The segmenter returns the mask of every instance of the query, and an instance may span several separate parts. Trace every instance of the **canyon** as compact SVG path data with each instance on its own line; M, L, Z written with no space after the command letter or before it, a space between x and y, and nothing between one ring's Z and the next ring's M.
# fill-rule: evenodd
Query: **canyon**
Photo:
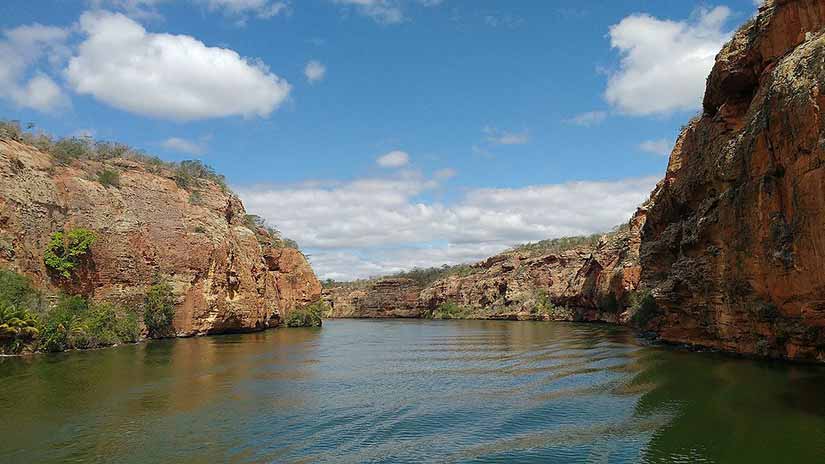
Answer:
M759 9L759 14L741 27L718 55L708 81L701 114L684 126L669 159L666 175L626 226L593 244L547 253L520 253L517 248L472 265L468 272L449 274L432 282L399 285L394 278L326 288L324 298L331 304L330 317L386 317L402 313L411 317L435 317L596 321L629 324L663 342L758 356L811 361L825 361L825 215L825 133L822 85L825 80L825 3L818 0L768 0Z
M0 267L25 275L48 295L66 294L81 295L91 301L115 302L126 307L140 307L149 286L161 279L170 285L175 296L174 335L185 336L261 330L279 325L291 312L320 300L321 287L305 256L266 229L250 222L241 201L223 185L218 176L191 178L176 177L175 167L152 159L117 155L90 158L60 159L23 140L8 136L0 138ZM78 228L90 230L97 236L82 264L68 276L58 274L44 265L44 253L53 233ZM117 172L117 181L101 182L103 172Z

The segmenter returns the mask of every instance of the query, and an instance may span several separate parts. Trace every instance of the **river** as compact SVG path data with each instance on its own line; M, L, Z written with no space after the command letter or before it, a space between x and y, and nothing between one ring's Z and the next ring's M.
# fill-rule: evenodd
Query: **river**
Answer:
M644 345L624 328L603 325L530 322L466 321L329 320L322 329L281 329L252 334L156 341L101 350L0 359L0 463L110 462L114 463L391 462L691 463L825 462L825 368L758 361Z

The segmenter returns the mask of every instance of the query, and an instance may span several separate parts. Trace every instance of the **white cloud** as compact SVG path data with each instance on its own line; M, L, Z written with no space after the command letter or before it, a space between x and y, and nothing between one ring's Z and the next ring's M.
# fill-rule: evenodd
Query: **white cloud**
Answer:
M371 18L375 21L382 24L394 24L403 22L407 20L404 10L403 4L411 2L408 0L332 0L334 3L355 9L358 13ZM424 7L435 7L443 3L444 0L415 0L414 3Z
M391 24L403 22L405 17L400 5L398 1L388 0L333 0L335 3L353 7L362 14L371 18L377 22L384 24Z
M251 14L263 19L268 19L288 10L288 3L284 1L256 0L198 0L202 3L205 3L211 11L222 11L227 15L243 16Z
M498 129L488 126L483 129L483 132L487 135L487 142L504 145L519 145L529 143L529 132L525 130L521 132L499 131Z
M591 127L596 126L600 124L606 119L608 115L606 111L591 111L589 112L581 113L567 120L567 122L580 126L585 127Z
M312 60L307 63L305 68L304 73L309 83L313 83L322 80L325 76L326 72L326 68L323 64L316 60Z
M409 163L409 155L405 152L397 150L388 153L377 158L376 161L379 166L386 168L397 168L405 166Z
M238 115L247 116L267 116L279 106L289 95L291 85L271 72L262 62L243 58L233 50L207 46L191 36L149 33L139 24L123 15L106 12L84 13L80 19L80 26L87 39L80 45L76 56L71 58L65 72L69 82L78 93L91 95L101 101L118 108L138 114L181 121Z
M68 29L35 24L4 30L4 39L0 41L0 97L9 100L17 106L47 112L51 112L69 105L69 100L56 82L42 71L43 66L53 68L61 65L69 53L66 43L69 35Z
M202 139L198 141L193 141L188 139L177 137L172 137L165 140L161 144L161 146L169 150L194 155L202 155L206 150L206 140Z
M730 8L722 6L711 9L699 9L689 21L677 21L658 19L646 14L636 14L629 16L610 28L611 46L619 51L621 58L619 69L610 75L605 94L606 100L621 112L632 115L668 114L674 111L696 109L700 107L706 79L714 63L715 56L732 33L724 30L724 24L731 14Z
M639 146L640 149L645 152L661 156L667 156L669 155L673 145L672 141L662 138L664 139L650 140L642 142Z
M219 12L230 18L235 19L237 24L242 25L251 17L262 19L269 19L289 10L289 2L280 0L191 0L191 2L205 7L212 12ZM96 9L107 7L122 11L131 17L141 19L158 19L162 17L157 7L163 3L171 3L173 0L90 0L89 3Z
M442 185L443 178L427 178L415 173L403 172L392 178L358 180L346 183L315 183L297 186L236 188L250 212L260 215L278 227L286 236L296 239L310 254L314 268L322 278L359 278L415 267L479 260L517 243L555 237L593 233L606 230L627 220L638 205L647 197L657 178L629 179L611 182L574 182L507 189L473 189L453 204L418 201L421 195Z

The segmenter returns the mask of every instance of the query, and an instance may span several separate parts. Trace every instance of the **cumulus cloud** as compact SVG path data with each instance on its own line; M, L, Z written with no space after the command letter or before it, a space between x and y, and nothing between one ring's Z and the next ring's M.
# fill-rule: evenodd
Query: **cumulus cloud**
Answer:
M17 106L47 112L53 111L68 105L69 101L59 85L41 69L46 67L51 68L59 66L64 62L69 53L66 43L69 36L69 30L35 23L31 25L25 25L3 31L4 39L0 41L0 97L9 100Z
M673 142L667 139L663 138L662 139L652 140L643 141L639 146L640 149L645 152L661 156L668 156L670 152L673 145Z
M206 152L206 140L203 139L196 141L178 137L172 137L165 140L161 143L162 147L169 150L194 155L201 155Z
M507 189L473 189L452 204L418 201L421 195L442 185L444 178L429 178L412 172L403 172L392 178L361 179L346 183L316 183L294 186L236 188L249 211L264 217L290 237L298 240L311 256L314 267L322 278L350 279L371 276L418 266L429 266L478 260L518 243L555 237L593 233L606 230L627 220L638 205L646 198L657 179L653 177L606 182L585 181Z
M397 168L405 166L409 163L409 155L405 152L397 150L388 153L377 158L376 163L380 166L386 168Z
M181 121L238 115L266 117L289 96L290 85L283 79L272 73L262 62L241 57L237 52L226 48L210 47L190 36L147 32L141 25L124 15L98 11L84 13L80 19L80 27L86 39L78 46L77 54L71 58L65 72L67 79L77 93L90 95L112 106L138 114Z
M326 72L326 68L323 64L316 60L310 60L307 64L304 70L304 73L309 83L313 83L322 80L325 76Z
M503 145L519 145L529 143L529 132L525 130L521 132L501 131L495 128L487 126L482 130L486 135L488 142Z
M731 14L730 8L722 6L711 9L699 9L688 21L675 21L656 18L646 14L635 14L625 18L617 24L610 27L609 34L612 47L620 52L621 58L619 69L609 76L605 97L608 102L621 112L632 115L644 115L665 114L681 110L692 110L700 107L706 78L714 63L715 56L732 34L723 27Z
M567 120L567 122L573 124L584 127L591 127L596 126L600 124L606 119L608 115L606 111L591 111L589 112L581 113Z

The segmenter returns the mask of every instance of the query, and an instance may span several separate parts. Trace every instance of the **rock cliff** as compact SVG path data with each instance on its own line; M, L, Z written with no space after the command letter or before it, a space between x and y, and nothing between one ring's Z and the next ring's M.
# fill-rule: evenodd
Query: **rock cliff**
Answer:
M323 299L328 303L329 311L325 316L332 318L418 318L424 316L424 307L419 299L419 295L423 288L414 280L406 278L384 278L373 281L341 285L325 288L323 292Z
M756 16L741 28L719 54L707 82L702 114L686 124L671 154L665 178L657 185L649 202L636 213L625 231L604 238L599 244L544 254L504 253L472 266L469 272L450 275L427 286L419 294L425 317L443 311L448 316L475 318L598 320L633 324L667 342L700 346L738 353L792 359L825 361L825 103L825 3L821 0L767 0Z
M641 209L629 224L601 238L596 245L581 245L565 251L543 252L517 249L495 256L475 265L467 275L452 275L431 284L421 294L422 304L435 314L446 304L455 304L463 315L475 318L602 321L617 322L627 318L623 313L628 295L635 290L639 280L639 234L645 219L645 212Z
M734 352L787 358L825 360L825 143L825 94L825 2L818 0L768 0L760 10L759 15L741 28L719 54L708 80L702 115L692 121L683 131L671 155L665 179L657 187L642 235L641 256L643 285L652 291L659 310L645 328L655 331L662 340L711 347Z
M639 281L639 236L646 217L642 207L629 224L603 237L594 244L583 244L559 251L551 251L527 247L505 252L424 285L410 279L388 278L324 289L324 297L332 308L330 317L455 317L481 319L618 321L627 320L626 307L629 294L635 290Z
M270 247L275 243L260 240L263 231L250 230L243 206L238 198L215 181L205 178L191 180L187 189L177 185L172 168L162 164L121 157L101 160L80 158L61 162L31 145L6 137L0 139L0 267L27 274L41 287L53 292L79 293L89 298L138 305L149 286L159 278L172 284L177 299L174 329L178 336L261 329L278 324L289 311L320 299L320 285L303 255L298 250ZM50 272L44 264L44 252L53 232L80 227L93 231L97 238L82 266L68 279ZM97 176L103 171L118 172L118 185L104 185Z

